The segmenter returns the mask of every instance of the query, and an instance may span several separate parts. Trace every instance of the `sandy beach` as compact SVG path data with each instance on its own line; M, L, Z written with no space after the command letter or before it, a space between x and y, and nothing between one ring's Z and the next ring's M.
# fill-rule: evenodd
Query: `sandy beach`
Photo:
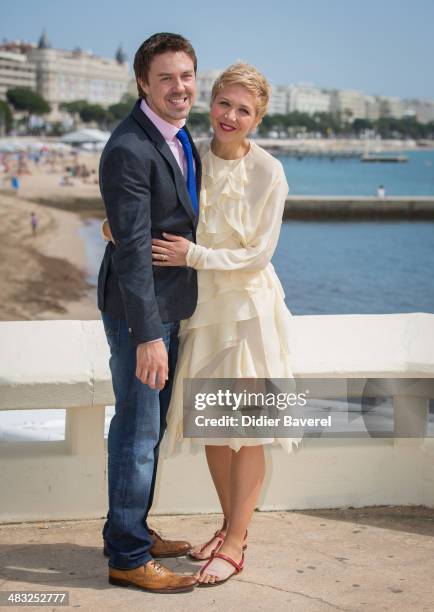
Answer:
M78 154L56 154L43 158L37 163L28 155L20 161L14 156L4 158L3 171L0 175L0 212L3 222L0 228L0 287L2 298L0 305L0 320L53 319L95 319L100 317L96 305L96 290L87 281L85 242L79 233L88 216L103 216L103 206L97 181L99 153L82 153ZM18 193L13 193L9 176L18 172L20 184ZM30 217L32 211L36 214L38 225L35 236L32 232ZM75 176L70 170L79 166L86 169L86 176Z
M99 317L96 305L95 288L91 287L86 279L85 245L78 232L83 223L82 217L78 214L46 207L8 194L0 193L0 213L3 221L0 227L0 289L2 297L0 304L0 320L55 319L94 319ZM37 214L38 226L36 236L31 235L30 212Z

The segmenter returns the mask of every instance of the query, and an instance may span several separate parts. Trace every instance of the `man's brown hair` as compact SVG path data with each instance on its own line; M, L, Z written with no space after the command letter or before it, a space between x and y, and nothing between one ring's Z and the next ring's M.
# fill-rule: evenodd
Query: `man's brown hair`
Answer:
M193 61L195 74L197 70L197 58L193 46L189 41L179 34L167 33L156 33L144 41L140 46L135 55L134 62L134 68L139 98L145 98L145 94L142 89L138 81L139 78L147 83L151 63L155 56L168 52L185 52Z

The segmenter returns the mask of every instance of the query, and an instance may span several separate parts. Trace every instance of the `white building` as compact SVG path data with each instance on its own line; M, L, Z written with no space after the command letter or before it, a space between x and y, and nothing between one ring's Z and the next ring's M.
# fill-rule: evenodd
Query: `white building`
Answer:
M377 96L365 95L364 97L365 115L365 119L371 121L375 121L379 119L380 115L380 100Z
M137 95L135 80L131 74L123 50L119 48L114 59L97 57L90 52L79 49L70 51L52 48L44 32L37 45L19 41L0 43L0 99L6 99L6 90L17 87L27 87L40 93L52 107L51 119L59 119L59 105L63 102L81 100L106 106L119 102L124 94ZM268 114L285 114L296 111L311 114L319 112L339 112L350 121L360 117L375 121L381 116L401 117L414 115L422 124L434 120L434 101L415 99L402 100L396 97L366 95L356 90L326 90L315 87L309 83L300 83L293 85L272 85ZM216 69L197 73L197 93L195 109L206 113L209 109L212 85L222 71Z
M381 96L379 99L380 103L380 113L382 117L388 117L401 118L404 113L404 108L402 104L402 100L400 98L394 97Z
M138 91L137 84L135 76L132 77L131 76L127 86L127 95L138 98Z
M116 55L116 59L101 58L94 55L90 52L79 49L72 51L52 49L44 32L39 41L38 46L30 49L28 53L28 59L36 65L37 90L50 104L53 116L57 115L60 103L78 100L85 100L90 103L106 106L119 102L122 96L127 90L130 77L128 66L123 52L120 48Z
M2 50L0 47L0 99L6 100L6 94L7 90L19 87L25 87L35 91L36 88L36 74L35 65L27 60L27 56L18 50Z
M430 100L414 99L407 99L402 101L403 114L407 116L412 116L416 117L417 121L424 123L428 123L434 120L434 101Z
M203 72L197 74L196 79L196 88L197 92L195 104L195 109L204 112L209 111L212 87L214 82L221 73L223 71L215 69Z
M127 89L131 78L123 49L119 48L114 59L96 57L91 52L78 49L71 51L51 48L45 33L40 38L38 45L23 43L3 43L0 47L0 98L4 98L7 89L15 87L26 87L35 90L45 98L52 108L51 118L57 118L59 114L59 105L63 102L81 100L106 106L119 102Z
M332 90L330 93L330 110L333 112L339 112L341 116L351 121L358 118L366 118L365 96L361 91L344 89L342 90Z
M289 111L289 86L273 85L271 88L271 93L268 112L269 115L278 114L287 114Z
M296 111L311 114L318 112L330 112L330 94L308 83L301 83L296 85L291 85L288 89L288 112L294 112Z

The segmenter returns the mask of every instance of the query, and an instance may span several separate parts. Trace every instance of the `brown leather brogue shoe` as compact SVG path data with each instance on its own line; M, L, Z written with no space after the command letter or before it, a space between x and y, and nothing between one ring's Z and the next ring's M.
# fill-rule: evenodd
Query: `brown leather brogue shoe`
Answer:
M150 550L151 555L155 558L160 558L177 557L186 555L191 548L191 544L187 541L169 540L163 538L156 532L154 530L148 529L149 533L154 540L154 542Z
M161 558L178 557L186 555L191 548L191 544L186 541L167 540L162 538L158 533L153 530L149 529L149 533L153 538L154 542L150 550L151 555L155 558ZM103 541L103 555L110 558L110 555L105 538Z
M122 570L109 567L109 583L116 586L127 587L132 586L150 592L164 594L189 592L193 590L197 584L197 579L192 575L185 575L177 574L152 559L144 565L134 569L130 569Z

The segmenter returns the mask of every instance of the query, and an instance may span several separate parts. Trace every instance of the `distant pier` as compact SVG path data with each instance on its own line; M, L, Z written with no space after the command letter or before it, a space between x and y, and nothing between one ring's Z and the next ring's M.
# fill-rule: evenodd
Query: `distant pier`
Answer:
M354 196L287 196L284 212L284 219L312 219L361 220L387 220L391 219L414 220L434 220L434 197L418 196L390 196L386 197Z
M355 159L361 159L363 154L360 148L356 148L328 149L312 148L276 146L268 145L267 147L263 147L270 153L275 156L291 157L300 160L308 158L330 159L332 162L336 159Z
M276 156L291 157L300 160L307 158L316 158L333 161L337 159L359 159L360 161L393 163L406 161L406 152L410 150L425 150L434 148L434 140L416 141L384 139L380 140L375 139L365 140L354 138L325 138L313 139L305 138L301 139L295 138L263 138L259 137L255 139L257 144Z
M401 155L371 155L367 154L362 156L361 159L362 162L375 163L403 163L408 161L408 157Z

